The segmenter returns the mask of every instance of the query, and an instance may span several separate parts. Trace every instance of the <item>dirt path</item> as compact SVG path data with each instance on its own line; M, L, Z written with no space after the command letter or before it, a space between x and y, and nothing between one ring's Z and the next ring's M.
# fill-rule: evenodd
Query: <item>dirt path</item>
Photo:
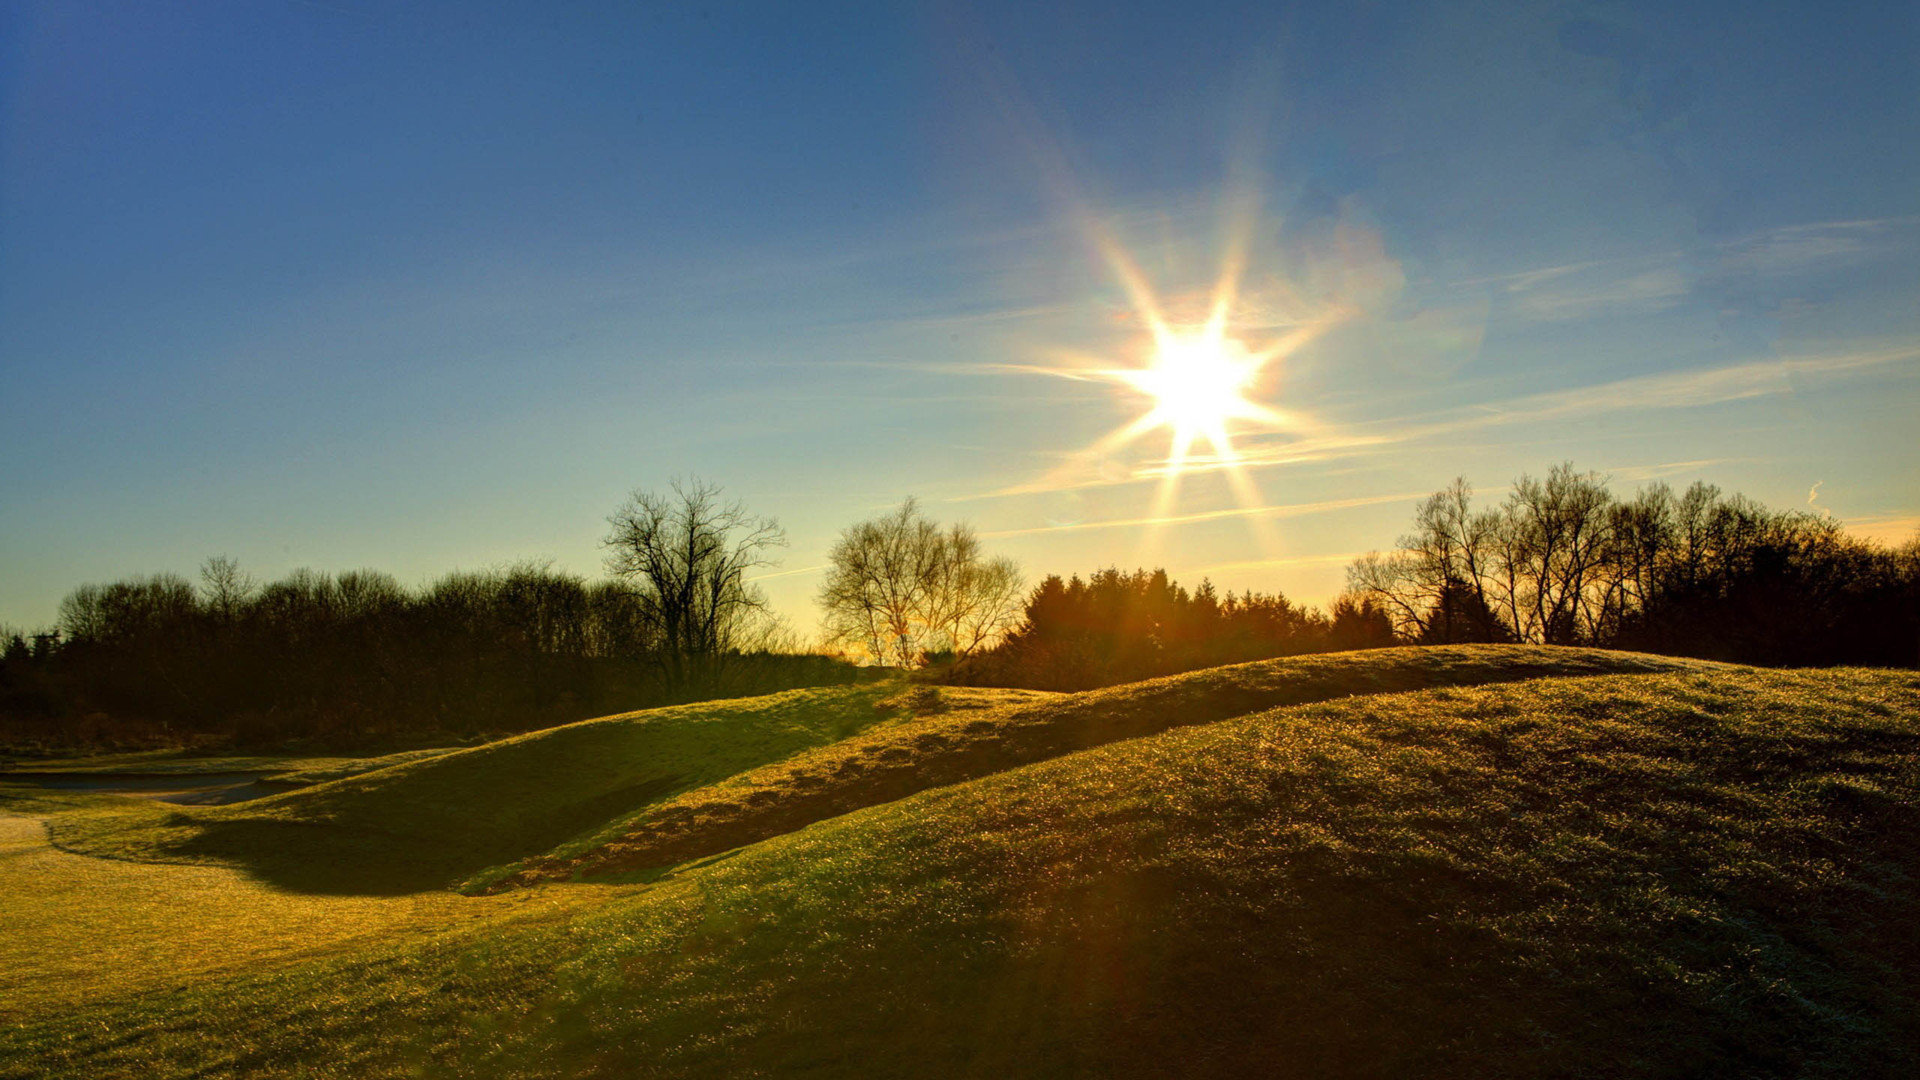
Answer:
M148 864L91 858L57 851L47 841L44 818L0 814L0 1007L0 1023L93 999L159 990L205 978L209 973L236 972L313 956L358 943L447 932L499 917L533 917L577 906L594 890L547 890L517 904L514 897L472 899L441 891L396 897L313 896L272 888L226 868Z

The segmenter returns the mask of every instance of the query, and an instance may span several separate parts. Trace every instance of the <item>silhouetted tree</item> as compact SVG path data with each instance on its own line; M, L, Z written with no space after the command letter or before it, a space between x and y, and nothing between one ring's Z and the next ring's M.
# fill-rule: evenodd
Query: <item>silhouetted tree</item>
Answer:
M689 688L720 679L724 662L767 611L764 594L746 580L749 570L770 565L769 550L786 545L785 533L772 518L750 515L738 501L724 501L720 487L697 479L673 482L667 494L637 491L608 519L612 528L605 540L608 570L636 584L646 618L655 633L657 652L672 686Z
M1496 612L1487 604L1483 593L1461 580L1455 579L1445 583L1423 622L1423 628L1414 640L1421 644L1494 643L1513 641L1514 637Z
M1348 594L1338 598L1333 605L1327 647L1331 652L1385 647L1396 645L1398 641L1389 615L1370 598Z
M1281 595L1247 592L1222 599L1209 581L1190 593L1161 570L1125 572L1110 567L1085 579L1048 576L1028 597L1023 621L999 646L957 666L952 676L958 682L1065 690L1085 689L1203 667L1326 649L1333 628L1316 610L1298 608ZM1391 630L1377 614L1378 626L1391 644Z
M1829 663L1912 664L1920 653L1920 575L1909 556L1848 536L1835 521L1802 511L1775 511L1699 482L1677 497L1665 484L1653 484L1623 501L1612 495L1601 477L1562 464L1541 481L1523 475L1498 510L1473 514L1463 479L1419 505L1413 531L1391 553L1369 553L1349 569L1350 588L1390 613L1400 634L1420 642L1521 639L1552 644L1587 643L1766 664Z
M231 624L256 587L254 579L242 572L236 559L226 555L217 555L206 560L201 569L201 594L209 614L222 624Z

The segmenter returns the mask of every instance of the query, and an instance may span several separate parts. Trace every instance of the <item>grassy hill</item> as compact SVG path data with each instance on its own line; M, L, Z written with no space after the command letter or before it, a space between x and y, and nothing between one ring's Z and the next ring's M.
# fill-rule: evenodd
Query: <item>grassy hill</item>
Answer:
M1306 682L1255 664L1025 705L994 701L972 717L906 712L887 721L931 769L955 761L918 736L983 719L1014 743L1060 751L824 819L676 867L644 884L548 883L486 899L434 894L475 914L353 941L148 993L121 990L108 977L58 1010L25 1008L0 1036L0 1076L1246 1076L1906 1076L1920 1059L1920 674L1870 671L1770 672L1603 654L1562 656L1615 674L1520 673L1554 652L1486 647L1324 657L1323 689L1350 678L1354 688L1309 704L1260 703ZM801 750L726 773L742 791L809 774L835 750ZM307 791L339 809L347 791L380 792L380 771ZM866 725L838 752L882 760L885 729ZM1382 693L1480 664L1479 684ZM92 835L107 838L106 811L39 803L37 814L94 819ZM0 886L18 896L13 860L0 851ZM1102 736L1082 750L1065 734ZM639 835L631 811L617 835Z
M871 684L798 690L761 697L655 709L570 724L451 753L395 756L393 764L251 802L221 807L150 807L140 813L69 815L52 824L53 839L63 850L107 857L234 866L289 889L327 893L405 893L438 888L494 864L538 854L589 828L632 813L657 800L866 730L912 720L916 711L897 685ZM1026 702L1042 695L1030 690L955 690L948 704L972 712ZM305 775L318 779L331 774L332 762Z
M1630 672L1713 670L1716 664L1603 650L1472 645L1413 649L1382 649L1262 661L1193 672L1093 692L1044 696L1019 707L972 713L933 712L914 724L868 731L657 803L543 858L528 860L497 883L485 875L470 884L496 887L612 874L648 872L769 838L830 817L1091 747L1280 706L1441 686L1477 685L1544 677ZM938 701L959 690L920 690Z
M226 865L303 892L403 894L468 880L473 887L656 869L764 839L827 817L1096 745L1269 708L1351 695L1560 675L1695 669L1696 662L1598 650L1457 646L1418 650L1382 650L1257 662L1077 695L949 687L841 686L651 710L571 724L452 753L394 757L389 767L344 769L333 761L278 777L341 778L269 798L226 807L153 807L143 814L69 815L53 824L53 838L66 851L119 858Z

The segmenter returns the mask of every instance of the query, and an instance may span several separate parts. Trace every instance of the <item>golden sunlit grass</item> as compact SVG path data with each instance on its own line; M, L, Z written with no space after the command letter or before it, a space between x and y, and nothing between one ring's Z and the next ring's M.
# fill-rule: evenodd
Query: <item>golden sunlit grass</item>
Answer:
M1920 677L1910 672L1703 669L1354 696L1116 742L837 817L639 886L554 885L537 894L594 898L537 918L503 914L442 935L370 936L246 973L210 972L163 992L110 985L73 1008L36 1007L0 1031L0 1077L792 1076L1247 1076L1285 1068L1318 1077L1402 1076L1907 1075L1920 1045L1920 981L1910 926L1920 895Z
M1711 662L1594 649L1468 645L1386 649L1275 659L1187 673L1086 693L1001 692L1008 697L972 701L952 688L922 688L920 692L941 700L943 708L914 722L878 728L668 799L520 867L504 881L519 884L589 875L647 873L789 832L826 818L1095 746L1271 708L1342 697L1557 676L1725 670ZM498 887L499 871L473 879L468 887Z
M53 823L54 842L75 853L237 867L280 885L316 892L396 894L438 889L495 865L534 856L681 792L883 725L910 719L917 714L888 683L795 690L767 696L662 708L574 723L451 753L403 759L394 765L263 799L225 806L156 806L143 813L66 815ZM1029 692L953 688L946 695L962 703L1027 699Z
M564 891L529 892L524 902L503 904L434 891L397 898L313 895L273 888L234 870L216 867L163 865L77 856L51 848L40 816L0 816L0 953L4 953L5 991L0 994L0 1021L80 1004L88 999L175 990L361 944L407 941L454 930L474 920L512 913L549 913L587 899ZM53 815L74 810L53 800L42 807Z

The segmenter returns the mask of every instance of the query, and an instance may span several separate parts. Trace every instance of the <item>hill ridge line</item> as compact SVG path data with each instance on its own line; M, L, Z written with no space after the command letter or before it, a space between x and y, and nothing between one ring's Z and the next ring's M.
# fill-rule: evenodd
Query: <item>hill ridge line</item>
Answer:
M929 718L909 727L872 731L691 791L646 808L628 822L623 835L576 854L528 858L501 878L468 881L466 890L485 894L552 881L659 870L781 836L834 817L1087 749L1183 727L1224 721L1275 708L1313 704L1345 697L1518 682L1544 678L1706 671L1730 667L1713 662L1571 647L1474 645L1403 647L1253 661L1072 694L1058 701L1022 706L991 720L983 717Z

